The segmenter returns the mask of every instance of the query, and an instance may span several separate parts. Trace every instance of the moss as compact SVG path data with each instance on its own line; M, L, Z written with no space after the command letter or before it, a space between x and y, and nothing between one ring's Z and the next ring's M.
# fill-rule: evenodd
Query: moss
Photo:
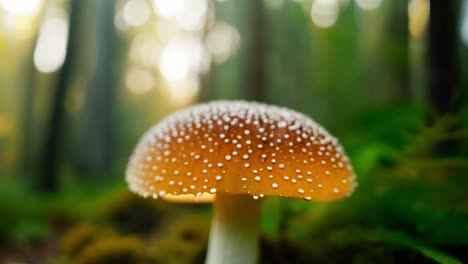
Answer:
M79 254L76 259L76 263L83 264L130 264L147 263L147 256L144 243L139 238L128 236L117 236L111 237L105 237L97 238L94 242L87 245Z
M258 263L265 264L302 263L327 263L322 260L317 260L312 256L311 252L302 246L298 243L284 236L278 236L280 237L265 239L267 238L261 238L260 249L260 262Z
M94 228L87 224L81 224L70 229L69 231L65 233L62 239L61 244L63 251L68 255L73 257L80 253L80 252L85 246L89 244L94 240L96 235Z
M73 214L71 210L65 208L61 208L55 207L57 208L52 208L48 210L47 215L47 219L55 229L60 230L65 230L68 228L72 226L76 223L77 215Z
M88 224L82 224L74 227L64 234L61 243L62 248L66 258L72 260L71 263L85 264L130 263L146 263L147 257L146 248L142 240L132 236L122 236L117 234L107 226L98 229Z
M127 191L118 195L110 204L106 205L106 209L104 211L105 216L111 224L117 228L121 233L144 235L160 226L164 219L171 214L171 210L168 204L158 200L157 201L150 199L144 199Z
M209 226L207 220L203 218L195 216L190 216L182 219L175 223L169 230L166 237L157 242L152 253L152 258L156 263L175 264L204 263L205 254L207 246Z

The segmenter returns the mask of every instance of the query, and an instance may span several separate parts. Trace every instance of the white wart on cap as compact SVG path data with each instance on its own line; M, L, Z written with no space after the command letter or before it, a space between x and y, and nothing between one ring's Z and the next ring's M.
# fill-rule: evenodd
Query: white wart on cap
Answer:
M355 175L348 159L341 146L326 130L308 117L290 109L252 102L236 101L217 101L209 103L196 105L174 113L149 130L138 144L128 164L126 178L130 188L134 192L144 196L162 197L165 199L186 202L212 202L216 197L216 193L249 194L255 198L266 196L279 196L294 197L309 200L336 200L350 195L356 186Z

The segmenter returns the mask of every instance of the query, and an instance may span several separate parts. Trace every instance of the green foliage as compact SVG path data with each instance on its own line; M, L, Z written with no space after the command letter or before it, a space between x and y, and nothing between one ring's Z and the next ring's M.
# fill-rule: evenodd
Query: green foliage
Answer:
M0 209L2 213L2 217L0 217L0 243L8 244L33 240L44 239L52 235L55 229L59 229L66 228L77 221L98 221L102 218L102 205L113 199L117 191L125 190L119 186L101 190L87 186L77 186L64 188L60 193L49 195L42 195L33 191L20 181L3 181L0 185Z
M427 246L417 241L416 241L404 234L388 230L370 230L357 227L347 227L349 228L334 231L329 235L329 239L337 245L343 247L364 242L373 243L381 243L389 245L393 245L399 247L405 247L418 252L430 259L442 264L461 264L462 262L436 249Z
M25 187L15 182L6 182L0 185L0 210L2 213L2 217L0 217L0 245L3 244L22 242L30 240L36 240L45 238L50 235L51 227L47 220L46 216L43 212L44 206L43 201L32 196Z

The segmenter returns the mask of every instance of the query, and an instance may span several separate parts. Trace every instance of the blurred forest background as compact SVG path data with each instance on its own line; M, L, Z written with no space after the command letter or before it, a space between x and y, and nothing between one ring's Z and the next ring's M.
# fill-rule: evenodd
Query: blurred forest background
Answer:
M0 0L0 263L203 263L210 217L210 205L177 205L142 199L128 192L124 180L126 163L139 137L161 118L180 108L198 102L220 99L247 99L287 106L306 113L338 137L349 154L358 176L359 187L351 198L334 203L317 203L294 200L265 199L261 263L468 263L468 96L468 0L166 0Z

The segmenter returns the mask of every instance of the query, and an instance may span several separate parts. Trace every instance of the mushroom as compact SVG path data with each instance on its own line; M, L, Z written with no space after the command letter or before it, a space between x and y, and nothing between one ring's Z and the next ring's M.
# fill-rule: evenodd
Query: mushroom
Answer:
M259 198L270 196L292 197L307 200L335 200L350 196L356 185L354 172L343 149L338 143L325 129L305 115L289 109L255 102L235 101L216 101L194 106L174 113L149 130L139 142L129 162L126 173L126 177L130 190L145 197L162 198L169 201L182 202L214 202L214 213L206 262L208 264L248 264L257 263L258 253L260 203Z

